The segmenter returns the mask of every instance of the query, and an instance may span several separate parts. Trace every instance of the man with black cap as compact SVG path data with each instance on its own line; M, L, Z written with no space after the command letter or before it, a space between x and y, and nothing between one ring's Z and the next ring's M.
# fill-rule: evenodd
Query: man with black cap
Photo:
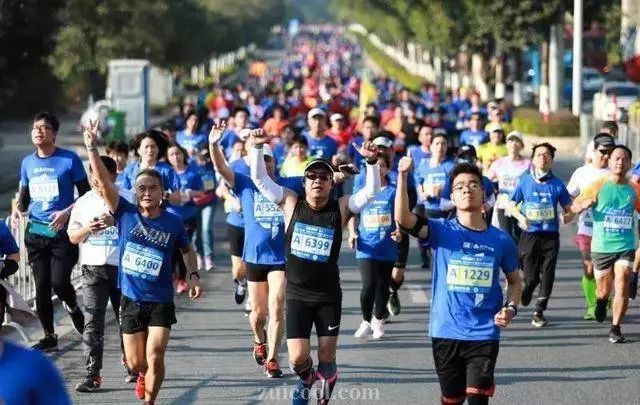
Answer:
M588 209L592 209L593 217L593 233L591 248L594 266L594 276L596 280L596 304L594 312L596 321L601 323L605 320L609 298L615 284L615 294L613 305L612 323L609 334L609 343L624 343L626 340L621 332L621 323L628 307L630 287L637 291L637 273L634 277L636 282L631 282L633 265L637 241L633 225L635 211L640 212L640 186L626 179L631 163L632 153L626 146L616 145L609 152L609 175L601 177L586 187L574 201L571 207L572 214L578 214Z
M580 215L578 219L578 230L576 235L573 239L582 255L583 267L583 274L581 282L582 288L586 303L587 309L583 319L587 320L595 320L596 293L596 281L594 277L594 272L593 263L591 255L591 244L593 229L593 218L592 209L586 209ZM595 150L591 157L590 162L580 167L573 173L567 186L567 189L573 198L577 197L583 191L592 183L601 177L605 176L609 173L608 164L608 159L611 151L615 144L615 140L611 135L604 133L600 133L594 139L594 144Z
M304 173L304 199L291 190L276 183L268 176L264 160L264 145L270 139L260 130L253 133L254 145L251 162L251 177L258 190L267 198L278 205L283 212L286 230L286 321L287 343L291 368L300 378L292 399L292 404L308 404L309 392L316 379L322 382L320 404L327 404L337 379L336 350L342 310L342 295L339 277L338 258L342 241L342 231L351 217L361 211L380 191L380 174L377 159L377 148L370 142L365 142L359 151L367 162L367 177L365 187L355 194L344 196L336 200L330 198L334 183L332 166L324 160L318 159L311 161L306 167ZM315 372L312 366L310 336L314 323L318 337L318 368Z

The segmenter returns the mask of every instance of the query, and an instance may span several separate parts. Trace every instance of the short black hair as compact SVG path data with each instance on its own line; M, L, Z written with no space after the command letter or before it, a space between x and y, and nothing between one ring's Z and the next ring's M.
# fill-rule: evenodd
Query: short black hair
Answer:
M163 191L164 191L164 183L162 177L162 175L157 170L149 168L145 168L145 169L140 170L136 176L136 180L141 177L146 175L157 179L159 182Z
M616 145L611 149L611 153L609 156L617 149L621 149L625 151L627 153L630 160L632 159L632 151L625 145Z
M244 107L236 107L233 112L232 116L235 117L239 112L243 112L247 114L247 116L250 116L250 113L248 109Z
M532 158L533 158L535 154L536 149L540 147L545 147L550 153L552 158L555 158L555 153L557 150L554 146L547 142L542 142L544 143L537 144L532 147L531 159Z
M175 147L182 153L183 157L183 163L186 165L188 165L188 153L185 148L184 148L179 144L175 142L171 142L173 143L170 143L167 149L167 153L170 148Z
M104 165L109 173L113 175L117 174L117 165L115 161L111 158L110 157L105 155L101 155L100 157ZM92 174L93 171L91 166L89 166L89 170Z
M460 163L456 164L450 173L449 180L449 184L452 188L455 179L458 175L463 174L469 174L473 175L477 177L482 188L483 184L483 179L482 174L480 170L476 165L469 163Z
M307 138L301 135L297 134L296 134L292 137L291 141L291 145L298 143L306 148L308 148L308 142Z
M48 123L47 124L51 126L53 130L53 132L57 133L60 125L59 120L56 116L51 113L44 111L40 112L34 116L33 121L36 122L42 120L43 120Z
M616 134L618 133L618 128L619 130L617 123L614 121L606 121L602 124L601 129L604 129L612 131Z
M157 159L158 161L165 157L167 150L168 146L168 142L163 133L157 130L151 129L144 132L140 133L135 136L131 142L131 149L133 149L135 156L139 158L138 150L142 142L145 138L149 138L153 140L156 144L159 150Z
M380 121L378 117L374 116L366 116L363 120L362 122L363 124L368 121L375 125L376 127L380 127Z
M112 141L107 144L106 150L107 154L109 154L113 152L119 153L128 154L130 149L128 144L126 142L122 141Z

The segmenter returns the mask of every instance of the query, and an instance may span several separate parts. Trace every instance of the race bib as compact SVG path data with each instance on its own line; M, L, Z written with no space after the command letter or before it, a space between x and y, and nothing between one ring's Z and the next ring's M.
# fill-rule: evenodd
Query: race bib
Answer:
M213 190L215 188L215 184L214 177L211 175L202 175L201 177L203 181L205 191Z
M584 211L582 215L581 220L584 226L592 229L593 225L592 211L593 210L589 209L585 211Z
M153 248L146 247L132 242L127 242L121 261L121 267L125 274L151 281L156 281L161 269L163 261L163 253Z
M59 191L58 182L57 178L53 178L46 176L42 176L31 179L29 183L29 189L30 197L35 201L51 201L57 199L59 196Z
M552 205L548 204L543 204L527 203L525 210L525 215L527 219L533 222L538 222L551 221L555 219L555 211Z
M470 254L466 254L459 252L453 252L450 256L447 265L447 283L449 291L480 294L485 294L490 291L493 283L494 261L494 257L490 256L477 256Z
M296 256L303 259L319 262L327 262L329 258L333 241L334 233L334 229L315 226L297 222L294 226L294 229L291 241L291 253Z
M391 213L388 206L386 207L373 207L365 210L361 217L363 222L364 227L368 230L378 230L385 229L391 227L392 222Z
M499 187L501 191L503 191L512 192L516 187L518 183L519 178L517 177L505 176L499 181Z
M88 242L94 246L118 246L118 229L114 225L88 237Z
M262 227L269 230L275 225L276 229L279 225L284 223L284 216L278 205L275 204L259 193L254 193L254 218Z
M445 176L444 173L437 173L435 174L428 174L424 180L423 185L435 185L444 186L446 182Z
M622 212L614 212L612 213L606 213L604 219L604 228L605 232L620 233L624 233L633 230L633 218L632 213Z

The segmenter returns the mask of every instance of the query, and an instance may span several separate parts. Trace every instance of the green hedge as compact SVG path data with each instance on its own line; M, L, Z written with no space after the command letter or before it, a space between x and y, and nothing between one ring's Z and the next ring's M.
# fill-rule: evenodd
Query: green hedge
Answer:
M353 33L353 35L376 65L385 72L385 74L399 81L404 86L413 91L419 91L421 84L425 82L425 78L411 74L401 65L389 57L382 51L375 47L367 37L358 33Z
M538 110L530 107L523 107L515 109L513 120L513 129L525 134L530 134L539 136L560 137L576 137L580 135L580 127L579 118L572 115L570 111L566 110L562 110L554 114L550 114L548 122L544 122L544 117Z

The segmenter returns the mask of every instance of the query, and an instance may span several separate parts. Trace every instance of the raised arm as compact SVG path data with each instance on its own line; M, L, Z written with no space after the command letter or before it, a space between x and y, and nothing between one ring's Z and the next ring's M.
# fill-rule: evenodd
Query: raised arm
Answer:
M250 170L251 178L258 190L269 200L280 206L284 213L285 217L285 221L287 225L293 213L296 204L298 200L298 194L287 188L279 185L269 177L264 160L264 155L263 146L269 139L262 129L257 129L250 132L254 145L251 151L250 162Z
M84 132L84 140L87 150L92 171L97 181L97 185L100 192L103 197L108 209L114 214L117 210L120 197L115 185L111 180L110 175L100 157L97 147L97 138L98 122L96 121L95 123L91 122L89 126Z
M365 185L357 192L352 195L343 197L343 201L347 198L346 206L348 209L345 219L351 215L360 213L365 206L379 193L381 186L380 171L377 158L377 147L371 142L365 142L360 149L356 149L362 156L366 162Z
M235 177L234 172L229 167L219 144L226 127L226 122L223 122L219 125L214 125L211 130L209 136L209 149L212 161L215 169L230 187L234 187Z
M426 238L428 235L428 223L425 217L419 217L411 212L409 205L408 184L407 177L412 165L412 158L404 156L399 162L398 167L399 174L398 176L397 187L395 199L395 212L394 210L395 219L402 231L406 232L415 237Z

